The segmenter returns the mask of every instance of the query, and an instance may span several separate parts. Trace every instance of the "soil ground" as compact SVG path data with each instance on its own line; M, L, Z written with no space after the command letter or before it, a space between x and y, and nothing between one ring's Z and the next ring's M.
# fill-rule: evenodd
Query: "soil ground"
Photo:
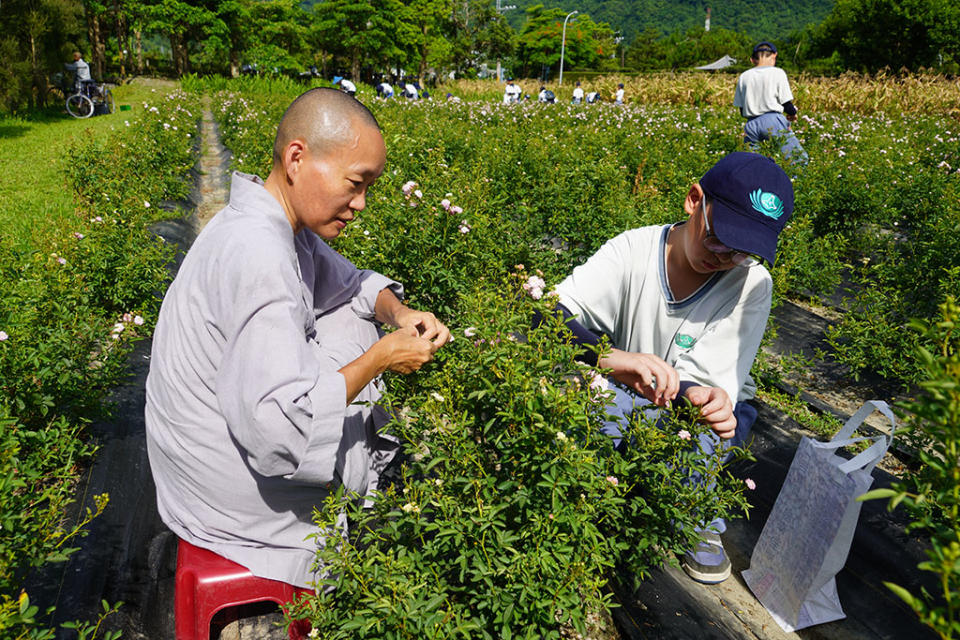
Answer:
M658 639L729 638L746 640L802 638L831 640L902 639L921 640L934 637L882 583L885 579L917 591L922 583L915 565L923 559L923 543L903 533L904 522L877 502L865 503L847 564L836 580L847 619L788 634L781 631L743 583L740 572L749 566L750 555L778 493L804 429L772 407L757 402L759 413L751 449L757 460L738 464L732 471L741 478L753 478L757 485L749 518L732 522L723 540L733 563L734 575L721 585L707 586L692 582L680 569L669 566L657 571L634 592L620 586L614 590L621 606L613 611L612 622L600 623L590 638ZM105 513L91 524L88 536L80 541L81 548L67 563L32 578L31 590L44 605L57 605L56 621L93 616L101 600L125 602L119 614L107 620L107 628L122 630L124 639L172 640L176 538L159 520L146 452L143 418L144 385L149 365L150 342L144 341L131 356L129 382L116 391L114 421L93 425L103 448L84 481L79 509L85 507L96 493L110 493L112 503ZM204 110L200 181L187 207L195 213L155 226L155 232L186 251L199 229L226 203L229 155L219 144L209 108ZM819 364L802 378L787 382L807 389L804 397L814 409L848 417L877 387L849 384L840 368ZM814 352L828 319L798 305L786 302L774 312L780 336L769 348L774 355ZM235 611L240 620L216 619L219 637L227 639L286 638L285 631L274 626L281 616L259 606ZM877 469L875 486L887 486L893 479L889 473Z

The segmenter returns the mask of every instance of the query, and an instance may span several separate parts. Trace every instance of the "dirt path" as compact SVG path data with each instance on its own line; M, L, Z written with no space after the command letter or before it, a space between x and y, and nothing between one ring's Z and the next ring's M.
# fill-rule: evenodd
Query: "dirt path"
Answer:
M200 199L196 211L196 230L198 234L210 219L227 204L229 197L229 165L230 153L222 144L219 137L218 128L210 108L210 98L205 96L203 102L203 111L201 129L200 183L199 188Z

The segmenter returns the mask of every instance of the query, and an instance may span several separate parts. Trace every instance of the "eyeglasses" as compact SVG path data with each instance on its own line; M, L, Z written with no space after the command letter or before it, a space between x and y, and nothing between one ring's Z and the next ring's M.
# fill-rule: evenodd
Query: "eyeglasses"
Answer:
M706 235L703 240L703 246L709 251L713 253L727 258L737 266L744 267L750 267L761 263L763 259L756 255L732 249L723 244L712 231L710 226L705 207L706 203L706 197L701 198L703 218L706 230Z

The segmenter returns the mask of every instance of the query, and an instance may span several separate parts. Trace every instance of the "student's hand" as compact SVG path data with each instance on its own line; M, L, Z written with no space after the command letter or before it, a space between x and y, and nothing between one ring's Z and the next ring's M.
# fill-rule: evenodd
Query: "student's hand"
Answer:
M438 347L431 341L421 336L415 327L404 327L386 335L373 346L384 360L384 368L398 373L407 374L418 370L425 364L433 359L433 355Z
M665 406L676 397L679 389L679 377L675 369L658 356L651 354L626 352L618 349L613 349L610 354L597 363L601 367L611 369L613 377L638 393L657 406Z
M430 312L420 311L403 306L396 312L395 317L396 326L400 328L413 328L421 338L431 341L436 349L450 341L450 330Z
M789 122L795 122L797 119L797 115L796 113L792 115L784 114L786 118Z
M737 423L733 413L733 405L728 395L723 389L715 387L693 386L686 390L685 397L694 405L700 408L702 421L706 423L720 438L727 439L734 437Z

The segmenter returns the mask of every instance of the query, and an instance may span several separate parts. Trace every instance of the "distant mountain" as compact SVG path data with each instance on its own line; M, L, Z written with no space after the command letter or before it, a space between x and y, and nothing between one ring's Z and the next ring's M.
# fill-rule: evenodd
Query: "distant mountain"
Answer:
M568 0L501 0L501 5L516 5L516 8L505 12L508 21L516 29L521 28L527 7L542 3L546 8L558 7L568 12L576 10L590 15L594 21L608 23L614 31L621 31L627 44L631 43L636 35L650 27L663 34L686 30L692 27L703 28L707 7L711 8L711 28L723 28L744 33L755 39L781 39L811 23L820 23L833 8L834 0Z

